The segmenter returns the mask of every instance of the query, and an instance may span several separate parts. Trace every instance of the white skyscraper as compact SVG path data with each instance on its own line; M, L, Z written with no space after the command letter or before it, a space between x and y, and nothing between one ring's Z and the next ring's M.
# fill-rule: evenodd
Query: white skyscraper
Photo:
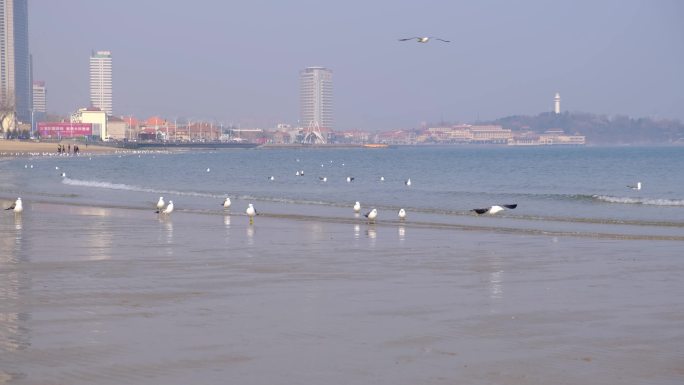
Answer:
M316 126L329 129L333 129L333 105L332 101L333 95L332 70L322 67L308 67L300 72L300 125L303 127Z
M112 80L112 56L110 51L98 51L92 53L90 59L90 103L92 107L97 107L109 115L113 115Z
M47 113L46 102L46 92L47 94L45 83L44 81L33 81L33 111L36 113Z
M561 102L560 94L558 93L556 93L554 99L554 110L555 114L560 114L560 100Z
M15 111L17 120L24 122L30 121L31 99L31 82L29 53L28 12L27 0L0 0L0 105Z

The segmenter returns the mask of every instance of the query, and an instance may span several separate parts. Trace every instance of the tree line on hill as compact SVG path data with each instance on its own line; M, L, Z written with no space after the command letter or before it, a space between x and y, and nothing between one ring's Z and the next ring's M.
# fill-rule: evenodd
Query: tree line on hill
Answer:
M532 131L538 133L542 133L547 130L557 128L562 129L568 134L577 134L586 136L587 143L594 144L609 144L613 145L628 144L684 144L684 124L678 120L643 118L632 118L620 115L610 117L605 115L601 115L579 112L566 112L558 114L551 112L545 112L535 116L529 116L519 115L506 117L487 122L481 122L477 124L493 124L517 131Z

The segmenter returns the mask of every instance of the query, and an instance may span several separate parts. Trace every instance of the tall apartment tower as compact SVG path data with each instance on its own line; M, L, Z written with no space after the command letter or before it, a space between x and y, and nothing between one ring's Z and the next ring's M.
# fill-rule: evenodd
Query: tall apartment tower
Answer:
M333 105L332 101L333 93L332 70L322 67L308 67L300 72L300 126L305 127L316 126L322 128L333 129Z
M556 93L554 99L554 110L555 114L560 114L560 100L561 102L560 94L558 93Z
M110 51L98 51L92 53L90 59L90 103L91 107L96 107L103 111L108 115L113 115L112 82L112 56Z
M27 0L0 0L0 107L15 109L17 121L29 122L31 114L31 83L29 51L28 14L28 7Z
M47 94L45 83L44 81L33 81L33 111L36 113L47 113L46 102L46 92Z

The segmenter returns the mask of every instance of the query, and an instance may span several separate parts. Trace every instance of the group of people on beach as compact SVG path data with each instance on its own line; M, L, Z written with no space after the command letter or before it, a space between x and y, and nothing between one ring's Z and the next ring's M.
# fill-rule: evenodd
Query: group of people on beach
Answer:
M66 148L64 144L58 144L58 146L57 150L58 154L68 154L72 152L72 147L70 143ZM79 149L78 145L74 145L73 148L73 154L78 154L80 150Z

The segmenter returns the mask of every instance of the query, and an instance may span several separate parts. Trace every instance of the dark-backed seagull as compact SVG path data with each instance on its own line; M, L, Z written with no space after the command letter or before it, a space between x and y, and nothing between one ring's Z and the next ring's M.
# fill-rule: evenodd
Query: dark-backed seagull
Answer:
M636 185L627 185L627 187L632 189L635 190L641 190L642 186L642 183L638 181Z
M510 204L506 205L494 205L488 208L482 208L470 210L475 212L479 215L487 213L490 214L495 214L499 212L504 210L504 208L511 209L515 209L517 206L517 204Z
M346 180L348 183L353 182L355 178L353 177L348 176L346 179Z
M13 210L13 212L17 213L21 213L23 210L22 202L20 197L16 199L16 200L11 206L5 209L6 210Z
M405 181L405 185L407 186L411 186L411 179L409 178Z
M373 209L364 215L370 222L374 222L374 221L376 218L378 213L376 209L374 207Z
M168 204L164 210L159 209L155 212L159 214L163 214L167 215L172 213L174 209L173 201L170 200Z
M226 209L230 207L232 202L231 201L229 197L226 197L223 203L222 204L223 208L227 208Z
M414 37L398 39L400 41L404 41L415 40L420 43L426 43L431 39L439 40L440 41L449 43L451 41L437 37L431 36L427 36L429 37Z
M319 177L319 180L323 182L327 182L327 177Z

